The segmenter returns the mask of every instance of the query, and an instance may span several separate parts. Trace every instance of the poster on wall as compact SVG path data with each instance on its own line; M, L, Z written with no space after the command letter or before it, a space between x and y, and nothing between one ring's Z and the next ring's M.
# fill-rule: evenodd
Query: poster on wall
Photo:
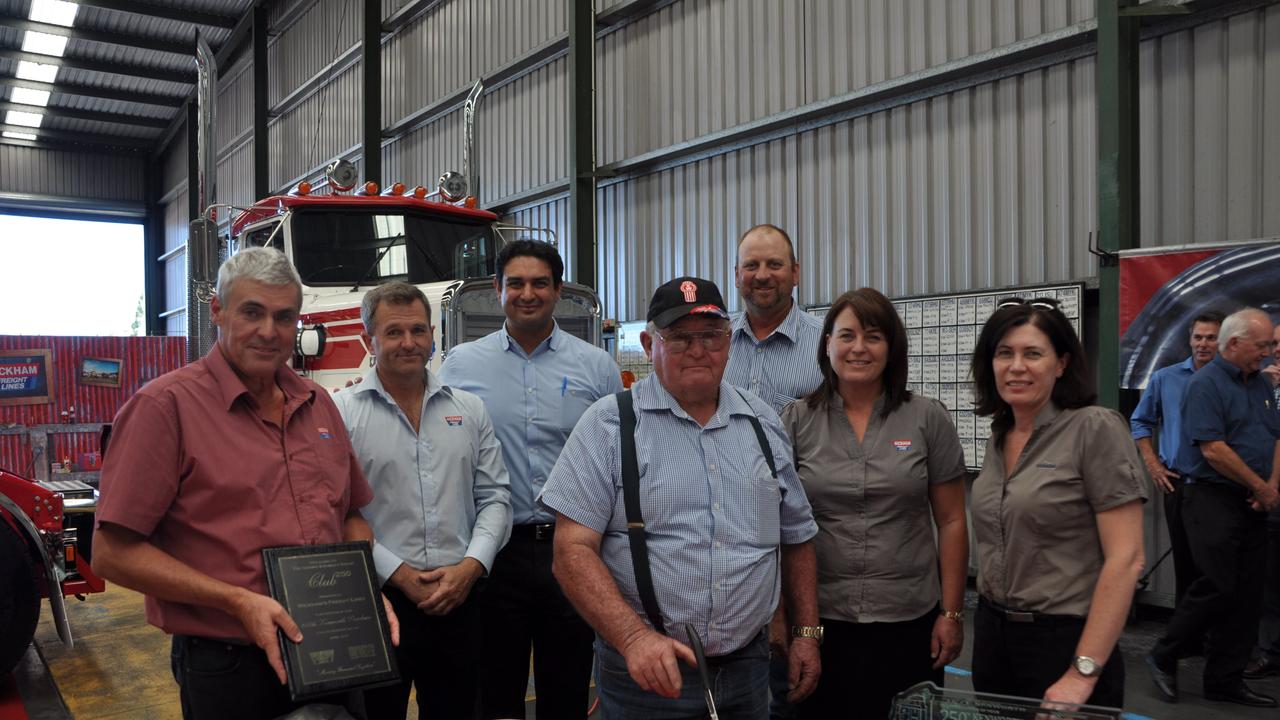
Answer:
M1185 360L1189 353L1188 332L1193 318L1205 310L1214 310L1227 314L1246 306L1258 307L1280 318L1280 241L1188 249L1146 249L1120 253L1120 387L1128 389L1142 390L1155 370Z
M48 403L50 399L50 383L51 349L20 349L18 350L0 350L0 406L40 404Z

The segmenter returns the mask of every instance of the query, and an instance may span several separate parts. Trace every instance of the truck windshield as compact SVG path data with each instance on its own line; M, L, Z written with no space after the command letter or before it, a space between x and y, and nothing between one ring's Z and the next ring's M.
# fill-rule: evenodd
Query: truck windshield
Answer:
M291 235L295 264L305 285L328 285L375 284L389 280L401 280L416 284L490 276L493 272L495 242L491 227L486 222L461 219L446 220L424 214L408 213L380 214L376 211L343 210L296 210L292 217Z

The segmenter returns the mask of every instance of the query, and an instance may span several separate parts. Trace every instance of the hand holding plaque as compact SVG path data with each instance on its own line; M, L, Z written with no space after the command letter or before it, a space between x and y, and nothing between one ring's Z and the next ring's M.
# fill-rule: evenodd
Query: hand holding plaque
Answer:
M388 684L399 679L382 596L377 586L370 547L365 541L339 544L263 549L269 591L295 621L302 634L302 641L297 644L280 633L279 637L291 698L295 702L343 691Z

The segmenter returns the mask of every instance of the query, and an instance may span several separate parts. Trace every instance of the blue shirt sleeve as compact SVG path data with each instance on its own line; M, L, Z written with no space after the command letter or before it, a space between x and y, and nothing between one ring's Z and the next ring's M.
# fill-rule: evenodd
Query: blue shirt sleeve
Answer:
M499 442L496 438L490 418L479 398L471 396L472 414L477 418L478 447L473 482L473 495L476 511L476 519L465 555L481 563L487 572L491 571L496 554L508 541L512 526L512 514L509 477L504 463Z
M1138 404L1130 418L1131 435L1134 440L1151 437L1160 421L1162 409L1160 401L1162 384L1164 376L1163 372L1157 371L1153 375Z
M1224 403L1213 383L1195 376L1189 383L1184 397L1181 415L1184 438L1194 444L1205 442L1226 440L1226 419Z

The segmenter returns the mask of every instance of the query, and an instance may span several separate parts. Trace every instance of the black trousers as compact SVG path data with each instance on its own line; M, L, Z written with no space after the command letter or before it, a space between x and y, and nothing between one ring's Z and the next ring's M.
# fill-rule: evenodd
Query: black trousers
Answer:
M524 718L531 646L536 695L536 718L576 718L586 716L592 665L594 633L566 599L551 572L552 539L537 539L517 525L508 544L497 555L486 586L479 595L485 663L481 672L483 718Z
M290 702L287 686L281 684L269 664L265 653L255 645L246 645L199 637L176 635L172 637L171 668L180 689L180 700L184 720L270 720L310 703L324 703L343 706L356 717L364 717L357 693L348 693L298 704Z
M973 687L979 692L1015 696L1036 700L1043 698L1044 694L1072 665L1086 619L1077 617L1037 615L1033 622L1016 622L1009 619L982 597L975 615L974 642L972 655ZM1118 645L1108 660L1087 704L1122 709L1124 700L1124 660Z
M880 623L851 623L823 618L824 640L821 649L822 673L818 686L812 695L799 705L797 716L800 720L838 718L855 720L868 719L881 720L889 716L892 700L896 694L920 682L931 681L941 687L944 681L944 669L933 670L930 652L932 629L939 610L935 609L911 621Z
M1175 605L1181 603L1187 589L1200 575L1194 561L1184 525L1181 506L1185 483L1182 478L1176 478L1171 481L1175 489L1172 493L1163 496L1163 507L1167 524L1175 575Z
M415 686L419 718L453 718L471 720L476 717L479 697L480 637L479 611L474 588L471 596L446 616L426 615L398 589L384 585L384 591L400 621L400 644L395 650L401 681L394 685L367 690L364 694L365 706L370 719L405 719L411 686Z
M1274 662L1280 662L1280 524L1273 520L1268 522L1267 533L1267 548L1266 573L1263 608L1261 615L1259 634L1259 646L1263 655Z
M1189 588L1172 616L1166 632L1153 649L1153 658L1164 670L1172 670L1177 662L1208 631L1205 652L1204 689L1209 692L1232 689L1239 683L1257 637L1263 590L1266 549L1266 514L1251 511L1246 501L1247 493L1242 487L1207 483L1186 485L1182 506L1183 517L1194 560L1203 573Z

